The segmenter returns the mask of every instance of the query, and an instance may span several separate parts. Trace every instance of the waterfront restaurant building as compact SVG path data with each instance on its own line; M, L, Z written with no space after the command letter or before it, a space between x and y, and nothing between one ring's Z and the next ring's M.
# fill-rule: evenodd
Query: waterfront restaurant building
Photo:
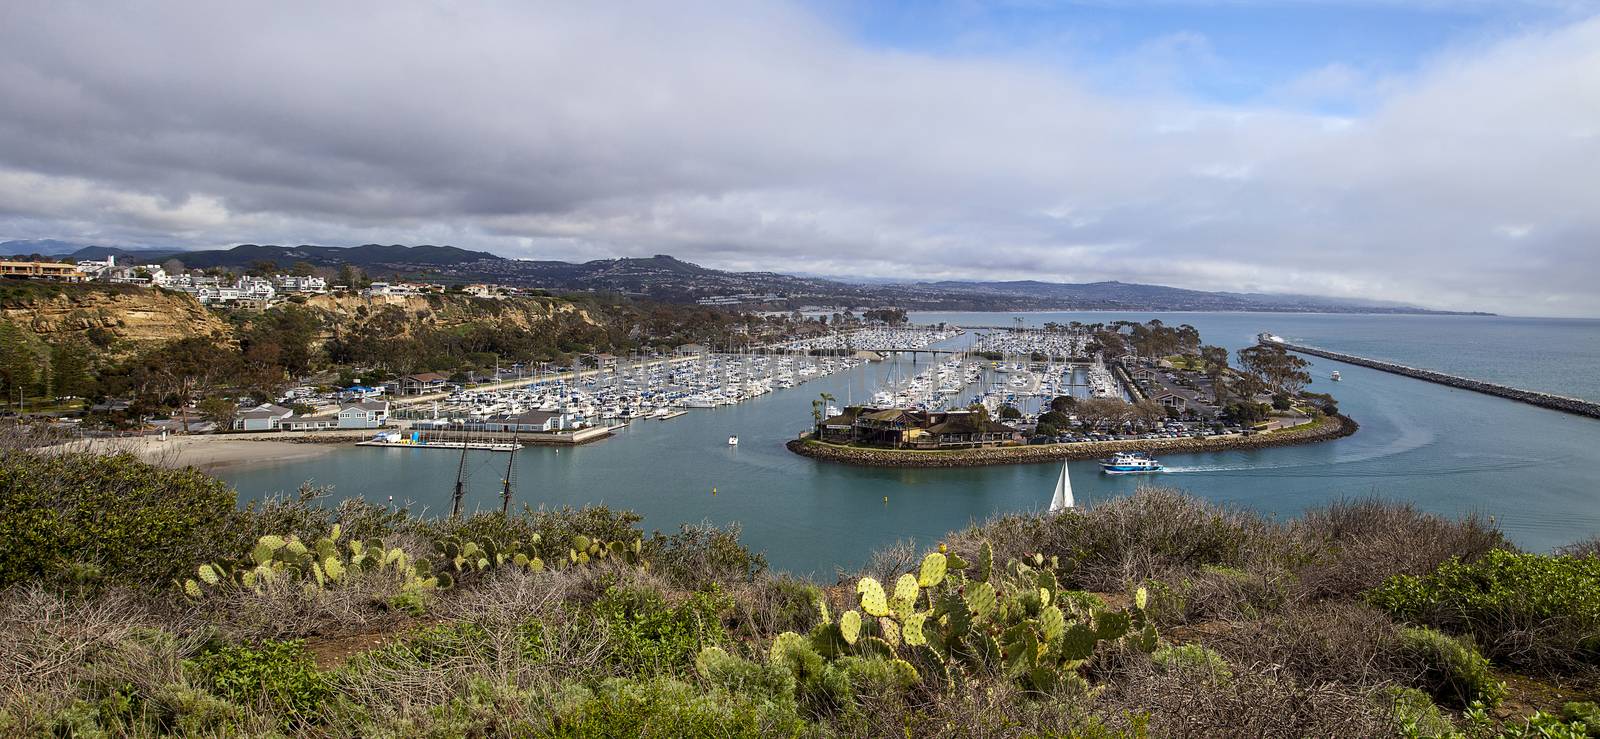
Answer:
M838 415L824 419L818 425L818 439L833 443L846 443L896 449L932 449L998 446L1015 442L1017 430L1005 424L983 418L981 414L969 410L925 411L897 408L850 407Z

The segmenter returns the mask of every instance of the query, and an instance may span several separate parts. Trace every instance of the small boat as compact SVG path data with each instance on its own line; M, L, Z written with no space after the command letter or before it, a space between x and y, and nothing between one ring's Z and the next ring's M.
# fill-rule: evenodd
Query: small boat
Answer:
M1063 461L1061 472L1054 489L1049 509L1053 514L1075 506L1067 462Z
M740 443L737 435L731 435L728 437L727 444L729 446L736 446Z
M1161 472L1165 470L1164 466L1144 453L1119 452L1114 454L1112 458L1100 462L1104 474L1128 474Z
M1339 371L1333 371L1330 376L1331 380L1336 382L1341 380L1341 375Z

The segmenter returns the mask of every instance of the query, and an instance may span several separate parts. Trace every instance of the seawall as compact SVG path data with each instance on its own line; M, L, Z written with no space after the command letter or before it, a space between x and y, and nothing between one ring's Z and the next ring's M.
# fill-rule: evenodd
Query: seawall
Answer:
M1487 394L1559 411L1596 418L1600 418L1600 403L1542 392L1526 390L1392 363L1305 346L1283 343L1283 348L1299 353L1331 359L1349 364L1366 367L1448 386Z
M1325 419L1312 426L1244 436L1089 442L950 450L898 450L846 446L817 442L805 438L788 441L787 448L796 454L826 461L863 466L944 468L1037 463L1065 460L1099 459L1120 451L1138 451L1173 454L1258 449L1312 443L1340 438L1355 433L1360 426L1353 420L1341 415Z

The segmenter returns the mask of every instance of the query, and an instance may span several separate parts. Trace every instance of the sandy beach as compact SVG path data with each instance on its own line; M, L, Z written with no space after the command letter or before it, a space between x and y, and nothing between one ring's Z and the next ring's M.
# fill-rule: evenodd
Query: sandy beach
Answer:
M243 438L232 436L195 435L191 436L146 437L119 439L96 439L85 442L75 442L57 447L66 450L91 450L98 453L129 452L150 463L168 467L192 466L207 472L242 465L305 460L329 453L342 445L326 443L297 443L276 438Z

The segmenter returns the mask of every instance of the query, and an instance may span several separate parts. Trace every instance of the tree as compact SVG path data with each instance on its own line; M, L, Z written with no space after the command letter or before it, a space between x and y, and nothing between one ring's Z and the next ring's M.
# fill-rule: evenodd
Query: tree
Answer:
M1078 402L1075 397L1068 395L1061 395L1052 399L1050 403L1050 408L1054 411L1070 415Z
M1118 425L1128 418L1131 408L1129 404L1121 400L1113 398L1091 398L1077 403L1076 414L1087 429L1092 430L1103 424Z
M227 398L219 396L210 396L201 401L197 406L202 418L215 424L220 429L231 429L237 416L237 403Z
M67 342L52 347L51 352L50 370L55 394L61 396L87 396L92 393L94 382L91 375L88 349L81 344L76 342Z
M297 261L291 267L290 274L295 276L308 277L316 275L316 268L308 262L304 261Z
M1222 379L1229 369L1228 360L1229 354L1226 348L1212 345L1206 345L1199 348L1199 355L1204 364L1204 372L1210 380L1218 405L1223 404L1226 398L1227 388Z
M22 328L8 321L0 320L0 391L6 400L13 400L20 396L34 392L40 378L37 369L43 358L37 341Z
M969 405L966 409L972 413L966 416L971 422L972 428L977 429L985 427L991 419L989 409L981 403L975 403Z
M1154 400L1146 399L1133 404L1128 411L1129 419L1141 424L1148 428L1153 428L1156 423L1167 418L1166 408Z
M1279 344L1259 344L1237 352L1241 365L1264 380L1275 391L1292 395L1297 393L1311 382L1310 374L1304 370L1310 364L1305 360L1290 353Z
M141 358L141 364L135 372L135 380L146 393L154 391L167 398L179 410L185 433L188 426L188 408L195 398L207 395L221 383L238 378L240 367L239 354L209 338L192 337L170 342Z
M1013 405L1007 404L1000 407L999 412L999 417L1003 420L1013 420L1022 418L1022 411Z

